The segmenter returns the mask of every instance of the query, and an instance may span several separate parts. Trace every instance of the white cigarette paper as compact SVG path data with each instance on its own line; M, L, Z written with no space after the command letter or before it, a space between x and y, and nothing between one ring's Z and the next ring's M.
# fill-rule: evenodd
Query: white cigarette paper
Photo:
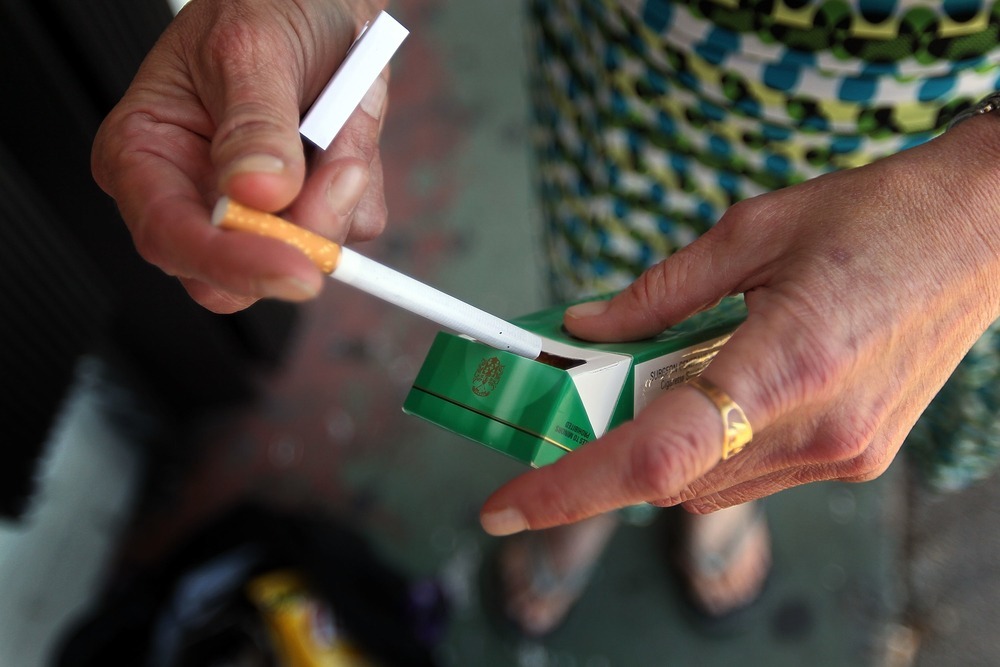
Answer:
M532 359L538 358L543 344L540 337L436 289L376 262L347 248L342 247L340 261L331 275L338 280L430 320L444 327L467 335L487 345Z

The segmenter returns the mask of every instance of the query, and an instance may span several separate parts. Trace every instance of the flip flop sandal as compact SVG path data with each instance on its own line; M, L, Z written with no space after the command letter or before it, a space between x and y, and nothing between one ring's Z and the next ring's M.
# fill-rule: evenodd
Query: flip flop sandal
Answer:
M506 631L512 631L521 637L540 639L550 635L563 624L576 605L593 576L600 556L587 565L578 567L565 574L558 573L553 566L549 550L545 545L543 536L531 532L505 539L526 540L529 567L529 579L526 589L533 600L539 600L557 595L569 601L567 608L560 619L550 627L539 632L526 628L524 624L509 614L506 604L510 594L505 588L501 560L503 550L506 546L502 540L484 563L482 586L484 605L493 621Z
M767 588L771 572L769 568L758 595L744 604L720 614L715 613L708 609L693 584L693 578L715 579L728 570L736 556L741 552L750 536L763 525L766 530L767 518L763 503L754 502L754 509L748 520L739 527L719 550L694 554L689 547L690 530L680 516L676 518L669 530L668 547L673 573L679 584L686 611L698 628L714 636L721 636L735 634L748 629L761 612L761 601Z

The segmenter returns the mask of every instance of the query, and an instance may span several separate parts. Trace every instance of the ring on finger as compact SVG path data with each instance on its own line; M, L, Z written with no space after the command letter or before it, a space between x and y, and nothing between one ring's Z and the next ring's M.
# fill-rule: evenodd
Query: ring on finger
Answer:
M719 412L723 427L722 460L726 460L742 451L752 440L753 436L752 429L744 411L728 394L712 382L699 376L689 380L687 384L697 390L712 402Z

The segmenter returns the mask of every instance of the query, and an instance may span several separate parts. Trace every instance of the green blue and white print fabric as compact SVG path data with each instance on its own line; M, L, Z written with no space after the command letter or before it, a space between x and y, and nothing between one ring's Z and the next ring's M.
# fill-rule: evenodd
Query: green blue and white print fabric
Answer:
M554 299L564 301L622 288L646 268L703 234L734 202L836 170L858 166L936 137L956 113L1000 86L1000 1L937 0L530 0L532 34L531 81L538 186L546 219L549 267ZM929 475L942 487L958 487L989 472L1000 450L1000 326L995 325L965 361L910 439Z

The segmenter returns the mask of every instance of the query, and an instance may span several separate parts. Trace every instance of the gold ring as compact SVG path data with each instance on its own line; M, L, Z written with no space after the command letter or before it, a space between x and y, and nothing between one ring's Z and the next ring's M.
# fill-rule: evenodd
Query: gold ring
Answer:
M723 423L724 437L722 452L722 460L726 460L741 451L751 442L753 435L751 426L744 412L736 402L725 392L713 383L701 377L696 377L688 381L688 385L698 390L714 404L718 410Z

